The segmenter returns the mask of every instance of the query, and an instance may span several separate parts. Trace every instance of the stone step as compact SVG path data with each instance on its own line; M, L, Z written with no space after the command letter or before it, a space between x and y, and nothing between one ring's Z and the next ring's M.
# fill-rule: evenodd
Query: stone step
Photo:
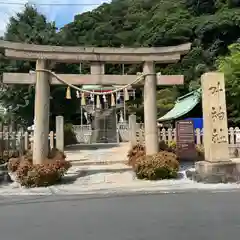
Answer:
M79 166L94 165L108 165L121 164L125 164L127 169L128 168L130 167L127 164L128 161L124 160L118 161L94 161L88 160L90 161L78 160L72 160L74 161L68 160L71 162L72 166Z

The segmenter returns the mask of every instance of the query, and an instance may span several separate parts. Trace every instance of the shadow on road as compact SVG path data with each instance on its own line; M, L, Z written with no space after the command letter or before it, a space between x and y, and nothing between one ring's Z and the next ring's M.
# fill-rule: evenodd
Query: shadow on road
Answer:
M93 169L79 170L75 173L72 175L68 175L63 178L61 182L61 184L70 184L74 183L78 179L82 177L92 176L92 175L104 173L121 173L132 170L132 168L128 166L124 167L126 168L120 168L102 169ZM185 178L185 171L190 168L194 166L194 163L192 163L188 162L190 163L185 163L181 164L177 179L179 180Z

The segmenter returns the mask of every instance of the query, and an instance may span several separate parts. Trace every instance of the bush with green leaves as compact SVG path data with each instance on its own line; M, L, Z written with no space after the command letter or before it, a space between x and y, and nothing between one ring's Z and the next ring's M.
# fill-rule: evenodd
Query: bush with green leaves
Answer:
M65 147L67 145L75 144L77 143L77 139L73 128L73 125L69 123L68 123L64 125L64 143Z
M204 160L204 148L203 144L196 144L195 146L197 154L197 160L200 161Z
M174 153L163 151L160 152L151 156L145 156L139 157L134 166L134 170L138 179L154 180L158 180L167 179L177 178L178 174L179 166L179 162L177 161L177 157Z
M163 140L162 139L159 143L159 151L165 151L169 152L176 153L176 143L177 142L173 141L167 143Z

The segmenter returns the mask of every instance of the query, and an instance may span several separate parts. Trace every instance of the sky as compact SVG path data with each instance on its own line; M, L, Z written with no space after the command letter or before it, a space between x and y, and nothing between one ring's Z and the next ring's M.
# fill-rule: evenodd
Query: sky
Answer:
M38 10L46 16L48 20L56 22L57 27L61 27L69 22L73 21L75 15L83 12L91 10L95 8L99 5L105 2L109 2L112 0L35 0L31 1L23 0L0 0L0 36L4 35L9 18L24 9L24 4L28 3L35 4ZM71 4L94 4L91 6L68 6L69 2ZM64 6L56 6L44 5L46 6L39 5L36 3L45 4L67 4Z

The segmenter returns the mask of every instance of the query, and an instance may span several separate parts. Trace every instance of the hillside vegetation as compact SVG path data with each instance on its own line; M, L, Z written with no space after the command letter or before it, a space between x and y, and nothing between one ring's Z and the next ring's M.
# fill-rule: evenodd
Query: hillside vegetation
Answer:
M65 26L58 32L54 23L47 22L46 18L28 5L23 12L12 18L4 37L6 40L42 44L98 46L112 47L129 46L139 47L144 46L163 46L176 45L192 41L192 50L176 64L164 65L159 65L157 70L165 74L185 74L185 85L177 88L160 88L158 94L159 115L163 114L172 107L176 97L199 87L199 78L204 72L218 69L217 59L228 54L228 46L234 43L238 43L240 36L240 0L114 0L109 4L104 4L92 11L81 14L75 16L74 21ZM72 112L76 112L79 107L76 99L66 103L66 99L60 99L58 106L52 106L51 110L55 114L61 112L68 116ZM4 104L18 105L19 95L27 92L26 88L18 87L10 88L8 95L2 93L1 99ZM16 71L25 72L34 67L28 62L4 62L0 63L0 71ZM55 72L79 73L79 65L57 64ZM31 119L33 105L18 109L16 113L23 119ZM232 101L229 93L227 97L233 109L237 112L232 118L232 122L238 123L237 117L240 107ZM111 73L121 72L121 65L108 65L106 72ZM125 73L135 73L139 70L139 66L132 65L125 68ZM138 108L138 116L142 117L142 104L141 93L136 101L140 104ZM62 98L64 94L56 94L55 98ZM229 86L227 92L236 91ZM28 97L33 103L33 93ZM87 72L87 65L83 69L83 73ZM65 92L64 88L58 91Z

